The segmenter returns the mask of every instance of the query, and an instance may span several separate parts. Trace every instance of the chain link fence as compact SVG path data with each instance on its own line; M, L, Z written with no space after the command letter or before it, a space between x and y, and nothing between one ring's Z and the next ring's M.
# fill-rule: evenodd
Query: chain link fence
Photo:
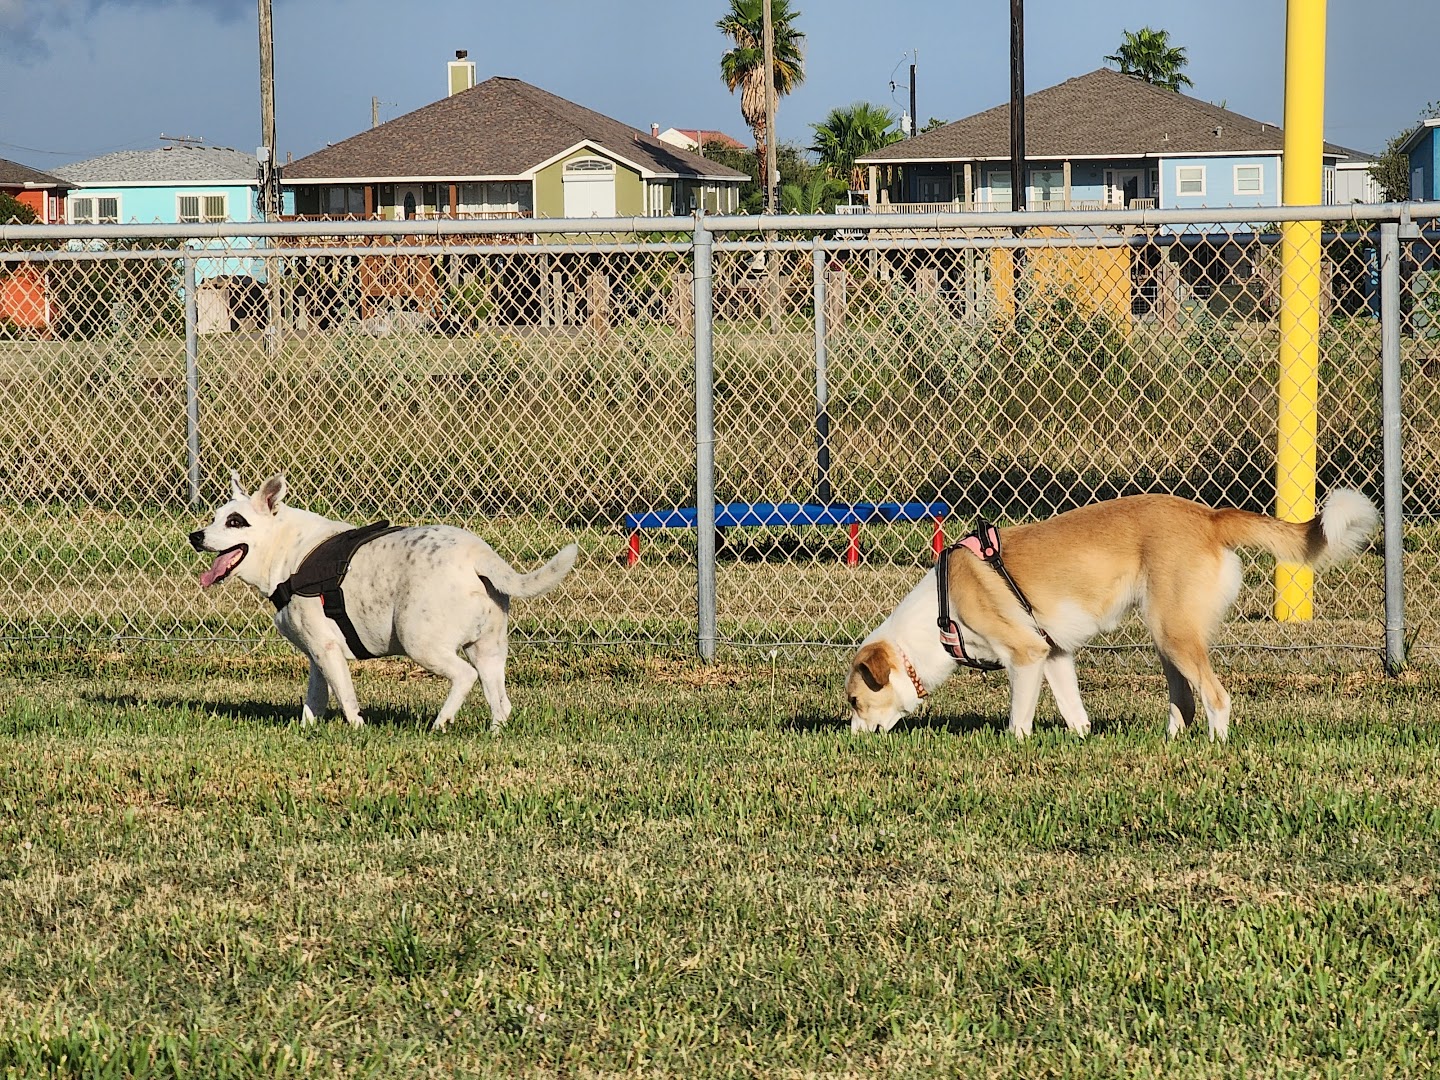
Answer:
M626 220L599 234L593 222L253 224L234 236L210 226L4 227L0 237L0 636L9 646L239 648L273 640L268 604L237 583L203 593L186 535L228 496L232 468L252 487L283 471L293 504L348 521L446 522L472 528L524 571L576 540L582 561L557 593L515 606L513 634L521 640L686 650L853 646L911 588L941 543L960 538L978 515L1015 523L1118 495L1155 490L1273 513L1275 506L1282 272L1278 226L1221 215L1113 211L1069 214L905 217ZM1315 438L1319 493L1343 483L1385 498L1381 221L1397 223L1399 406L1405 607L1387 610L1383 538L1355 563L1317 575L1313 621L1273 623L1273 566L1246 552L1245 586L1220 643L1257 658L1346 648L1380 653L1400 623L1412 659L1434 653L1436 593L1440 251L1419 206L1337 210L1323 223ZM1127 624L1103 642L1139 645L1144 631Z

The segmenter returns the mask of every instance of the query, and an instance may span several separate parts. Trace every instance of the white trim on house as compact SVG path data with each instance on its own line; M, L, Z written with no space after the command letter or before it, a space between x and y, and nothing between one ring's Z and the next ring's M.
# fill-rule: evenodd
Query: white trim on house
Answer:
M176 209L175 220L179 223L203 223L226 222L230 220L228 194L224 192L210 191L176 192ZM185 200L194 200L196 204L193 212L187 215L184 206ZM218 200L218 209L211 201Z
M313 186L362 186L372 184L432 184L529 181L534 178L527 174L478 174L465 176L425 176L403 177L378 176L362 177L342 176L338 177L291 179L282 177L282 184L288 187Z
M1262 196L1266 194L1264 190L1264 173L1263 166L1259 163L1237 163L1233 166L1232 185L1232 190L1235 195L1256 196ZM1242 188L1242 170L1254 170L1253 187Z
M68 223L75 224L123 223L123 204L120 192L112 191L83 189L70 192L66 198L66 218ZM101 200L113 199L115 203L115 215L99 216L99 209L98 205L83 215L79 212L77 204L82 201L98 204Z
M1175 171L1175 193L1177 198L1190 197L1204 197L1207 193L1207 168L1202 165L1177 165ZM1188 182L1193 183L1196 178L1193 174L1198 172L1199 190L1186 190L1184 185ZM1187 172L1193 175L1186 176Z

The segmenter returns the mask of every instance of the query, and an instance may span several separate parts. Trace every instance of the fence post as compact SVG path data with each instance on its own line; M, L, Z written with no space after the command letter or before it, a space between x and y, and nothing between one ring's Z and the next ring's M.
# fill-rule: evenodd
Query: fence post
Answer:
M197 261L192 255L184 258L186 403L187 429L187 457L190 505L197 507L200 503L199 422L198 385L198 322Z
M714 661L717 631L714 435L713 369L713 236L704 223L703 213L696 213L694 233L694 338L695 360L697 579L697 652L705 662Z
M1399 225L1395 221L1380 224L1380 250L1383 486L1385 631L1385 668L1391 674L1397 673L1405 666L1403 547L1403 476L1400 331L1401 318Z
M822 237L816 234L812 254L814 284L815 391L816 415L816 500L824 506L831 501L829 432L830 420L828 413L827 295L826 290L827 257L822 245Z

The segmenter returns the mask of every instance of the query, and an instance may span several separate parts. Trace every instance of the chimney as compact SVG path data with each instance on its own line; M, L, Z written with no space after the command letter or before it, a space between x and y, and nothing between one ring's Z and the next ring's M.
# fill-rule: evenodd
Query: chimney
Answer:
M455 50L455 60L448 62L448 94L453 95L473 88L476 83L476 71L474 62L468 60L468 50Z
M651 133L652 137L658 137L660 131L658 123L651 123Z

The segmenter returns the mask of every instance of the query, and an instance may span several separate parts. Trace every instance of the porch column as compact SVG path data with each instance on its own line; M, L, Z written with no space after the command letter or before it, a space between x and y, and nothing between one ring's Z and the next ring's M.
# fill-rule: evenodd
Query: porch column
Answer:
M877 166L870 164L867 168L868 179L867 202L868 207L873 211L877 204Z
M1063 175L1064 207L1067 211L1072 208L1072 179L1071 162L1067 159L1062 163Z

